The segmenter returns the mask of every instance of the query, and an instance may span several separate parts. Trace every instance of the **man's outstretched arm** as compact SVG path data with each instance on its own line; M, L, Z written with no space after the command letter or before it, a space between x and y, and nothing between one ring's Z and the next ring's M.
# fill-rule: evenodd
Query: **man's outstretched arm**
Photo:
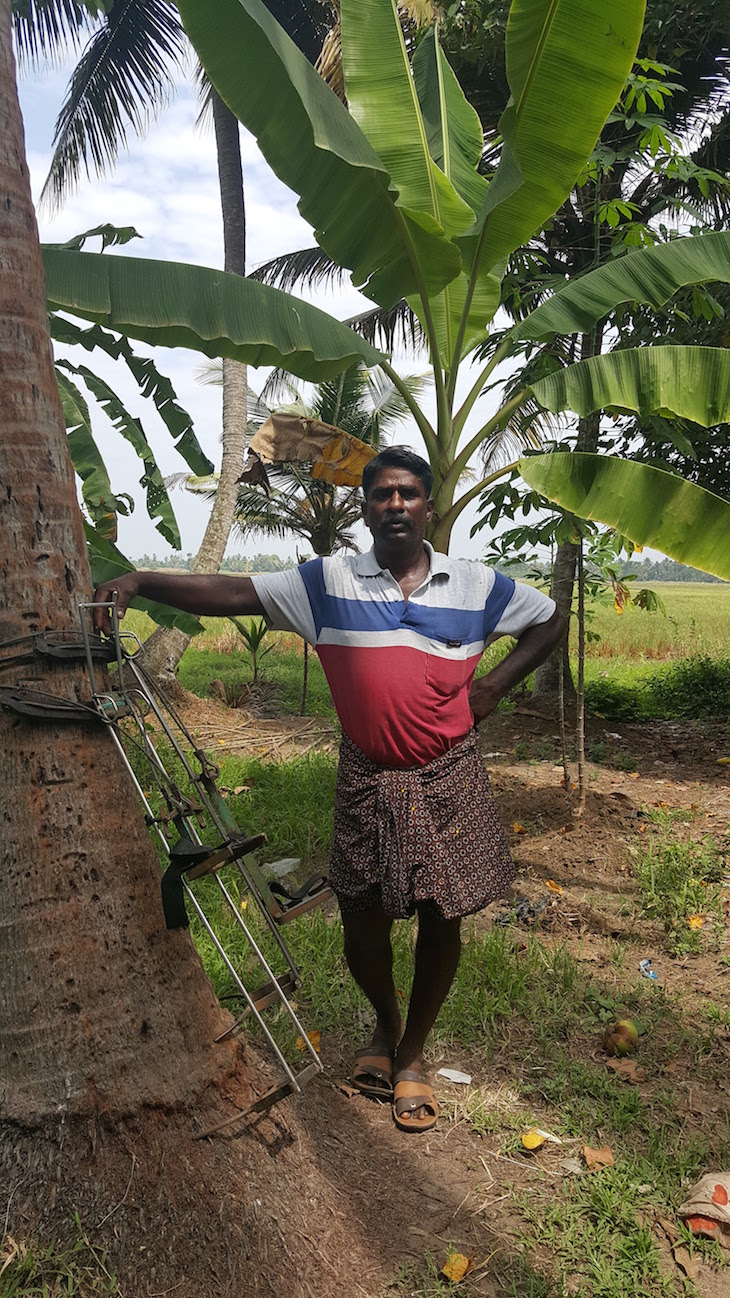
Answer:
M485 676L475 681L470 692L470 704L477 725L495 710L499 702L508 692L546 659L559 642L565 630L565 620L562 614L556 609L548 621L528 628L519 638L513 650Z
M262 615L265 610L249 577L199 574L172 574L154 571L129 572L117 578L101 583L95 593L94 600L98 603L111 603L115 592L118 615L123 617L131 601L138 595L199 616ZM106 609L94 609L94 627L96 631L108 634L110 630L110 615Z

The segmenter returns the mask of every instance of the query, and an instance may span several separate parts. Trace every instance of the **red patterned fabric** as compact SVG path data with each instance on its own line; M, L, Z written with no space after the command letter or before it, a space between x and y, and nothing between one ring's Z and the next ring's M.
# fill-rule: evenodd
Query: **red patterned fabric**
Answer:
M478 745L474 729L462 741L425 766L394 770L374 764L347 736L343 736L336 790L330 880L344 914L364 910L381 901L386 914L398 919L412 914L417 903L432 902L447 920L478 911L505 891L515 872Z

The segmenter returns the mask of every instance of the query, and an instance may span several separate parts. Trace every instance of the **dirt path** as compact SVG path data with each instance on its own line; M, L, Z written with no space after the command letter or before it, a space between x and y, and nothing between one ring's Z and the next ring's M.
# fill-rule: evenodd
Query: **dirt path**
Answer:
M563 945L592 982L621 999L639 978L639 960L651 958L662 994L676 1008L637 1057L643 1071L634 1100L643 1112L668 1114L688 1132L730 1122L730 1032L726 1021L707 1033L705 1067L689 1044L689 1028L708 1001L730 1010L730 938L727 926L699 955L671 958L662 924L641 919L631 865L631 846L660 831L642 814L645 807L692 813L684 831L698 841L708 834L721 849L730 847L730 768L717 761L730 753L726 727L658 723L637 727L594 722L592 740L631 755L638 769L629 771L590 764L585 816L577 821L565 793L553 743L554 725L539 718L516 714L496 720L485 740L486 760L519 873L511 899L480 914L467 931L479 935L523 902L526 919L509 924L517 948L536 930L547 949ZM534 1112L547 1127L557 1116L551 1101L526 1103L520 1091L527 1057L522 1050L487 1061L480 1048L443 1048L428 1060L433 1074L443 1065L467 1070L474 1079L469 1089L436 1078L443 1113L437 1130L424 1137L405 1136L395 1129L389 1109L346 1090L352 1044L325 1036L322 1041L324 1072L295 1102L309 1139L286 1156L305 1160L335 1190L339 1211L321 1208L313 1175L311 1208L312 1236L323 1264L319 1277L302 1275L302 1292L340 1298L327 1285L328 1257L351 1257L352 1295L379 1298L384 1294L434 1295L451 1291L438 1271L451 1249L473 1259L474 1270L458 1291L473 1295L548 1298L589 1292L578 1274L553 1287L549 1247L525 1253L526 1212L579 1174L581 1143L577 1137L527 1155L513 1139ZM226 736L225 749L254 752L268 743L268 756L289 756L318 742L333 748L333 730L302 720L254 738L245 749L245 726ZM694 1293L703 1298L729 1298L730 1273L694 1257ZM645 1220L678 1293L686 1292L666 1232L648 1194ZM573 1061L605 1069L600 1029L577 1030L567 1049ZM287 1147L286 1104L247 1136L270 1144L273 1157ZM190 725L210 736L219 718L207 710L188 717ZM475 1093L483 1111L495 1117L494 1131L473 1121ZM537 754L515 762L517 745Z

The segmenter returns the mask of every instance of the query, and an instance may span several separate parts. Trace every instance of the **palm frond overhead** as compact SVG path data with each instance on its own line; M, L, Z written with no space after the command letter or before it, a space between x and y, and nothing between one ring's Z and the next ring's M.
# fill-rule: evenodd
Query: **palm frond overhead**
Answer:
M349 271L339 266L317 246L284 254L265 263L249 273L250 278L288 292L294 289L337 288L341 287L349 281Z
M415 355L427 352L427 341L419 320L406 301L402 299L391 308L387 309L376 307L345 320L346 324L356 333L375 346L386 352L401 351L409 355Z
M80 179L81 173L102 175L116 160L130 126L138 136L144 134L151 117L175 89L171 70L181 64L186 38L172 0L122 0L114 5L99 30L91 37L72 77L54 132L54 155L40 200L58 206Z
M369 435L367 439L371 445L378 446L391 434L396 424L401 423L410 416L410 410L402 394L382 370L366 370L369 401L371 409ZM419 400L433 382L432 371L421 375L412 375L403 380L412 398Z
M333 0L335 15L326 32L315 66L320 75L341 100L346 101L342 59L342 48L341 27L338 0ZM418 31L435 20L438 6L431 0L398 0L398 9L406 43L412 44Z
M12 9L13 32L21 66L36 66L45 61L57 62L66 54L69 48L78 49L91 26L92 19L88 9L74 0L13 0Z

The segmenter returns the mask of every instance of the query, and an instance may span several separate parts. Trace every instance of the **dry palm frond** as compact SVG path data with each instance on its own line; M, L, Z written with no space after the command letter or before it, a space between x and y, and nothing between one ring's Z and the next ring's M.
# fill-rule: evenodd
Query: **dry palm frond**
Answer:
M320 75L341 100L345 101L345 94L342 55L341 24L339 16L327 34L315 66ZM398 7L401 23L406 39L417 31L435 21L437 6L432 0L399 0Z

